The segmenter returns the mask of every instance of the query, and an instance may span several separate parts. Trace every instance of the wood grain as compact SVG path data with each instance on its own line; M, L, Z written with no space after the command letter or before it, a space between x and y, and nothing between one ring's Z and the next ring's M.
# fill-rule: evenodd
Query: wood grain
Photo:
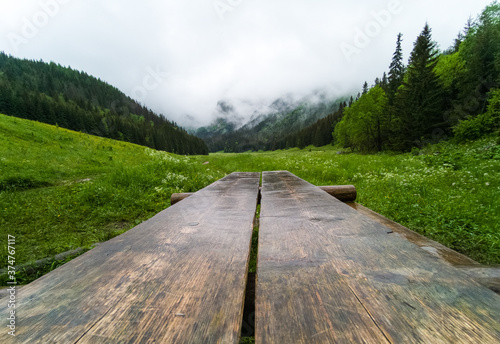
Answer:
M434 255L454 266L460 266L464 265L469 266L477 265L479 268L481 264L464 255L445 246L413 231L373 211L372 210L354 202L348 202L347 205L348 205L362 214L378 222L404 237L404 238L420 247L429 253Z
M459 266L458 268L476 281L482 285L499 294L500 294L500 266L474 266Z
M3 343L238 343L241 325L252 228L257 202L260 175L256 173L234 173L198 192L182 202L167 209L146 222L77 258L21 289L18 301L18 325L16 337L2 336ZM5 305L1 304L0 314L7 314Z
M499 294L500 294L500 267L496 266L484 266L468 257L441 244L423 236L363 206L353 202L348 202L347 205L370 218L389 228L402 236L409 241L415 244L427 252L456 267L480 284Z
M500 343L500 296L473 281L460 271L421 249L393 231L361 214L312 185L287 172L265 172L263 176L256 295L256 343Z

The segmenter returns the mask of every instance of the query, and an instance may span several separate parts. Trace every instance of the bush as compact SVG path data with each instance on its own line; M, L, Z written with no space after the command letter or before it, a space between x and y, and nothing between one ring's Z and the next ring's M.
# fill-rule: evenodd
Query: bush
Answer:
M489 103L487 111L483 114L459 122L459 124L454 127L453 131L455 136L455 140L459 143L476 140L494 132L500 128L500 89L496 89L490 93Z

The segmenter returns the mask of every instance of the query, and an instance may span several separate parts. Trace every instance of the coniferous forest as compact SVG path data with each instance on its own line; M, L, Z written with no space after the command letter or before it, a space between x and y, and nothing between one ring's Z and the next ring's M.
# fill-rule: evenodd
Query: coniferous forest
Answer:
M179 154L208 154L208 148L200 138L190 135L186 131L164 117L155 113L131 99L114 87L85 73L51 62L23 60L12 57L0 52L0 113L50 124L103 137L134 143L156 149Z

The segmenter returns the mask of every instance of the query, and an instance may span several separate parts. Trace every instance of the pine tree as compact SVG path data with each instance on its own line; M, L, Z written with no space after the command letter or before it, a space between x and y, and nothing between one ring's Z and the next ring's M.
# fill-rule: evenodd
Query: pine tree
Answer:
M436 48L436 43L432 40L430 27L427 23L422 32L417 39L410 57L407 75L407 82L403 83L403 87L397 94L396 105L399 123L398 132L400 136L399 145L403 150L407 150L416 145L422 144L422 140L427 141L439 139L433 136L434 131L438 129L442 132L443 119L442 108L442 87L434 70L437 63L437 58L438 52Z
M365 80L365 84L364 82L363 87L362 93L363 95L368 93L368 88L369 90L368 84Z
M402 33L398 33L397 40L396 49L393 55L392 61L389 67L389 74L387 82L387 94L390 106L393 105L394 97L398 89L402 84L405 73L405 67L403 62L402 41Z
M386 72L384 72L383 75L381 82L380 80L380 85L384 90L387 94L388 86L388 80Z

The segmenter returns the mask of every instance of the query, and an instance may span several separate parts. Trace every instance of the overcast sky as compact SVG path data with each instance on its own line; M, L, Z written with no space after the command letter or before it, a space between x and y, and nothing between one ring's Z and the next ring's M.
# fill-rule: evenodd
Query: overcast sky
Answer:
M352 1L302 0L104 0L1 0L0 5L0 50L17 57L56 62L89 73L117 87L128 95L182 125L191 126L206 124L213 119L218 101L224 100L234 104L239 114L248 118L255 108L287 94L298 98L323 88L333 97L358 91L366 79L370 84L388 70L398 33L403 32L405 63L413 47L413 43L427 20L441 49L448 48L469 17L475 18L491 1L424 0Z

